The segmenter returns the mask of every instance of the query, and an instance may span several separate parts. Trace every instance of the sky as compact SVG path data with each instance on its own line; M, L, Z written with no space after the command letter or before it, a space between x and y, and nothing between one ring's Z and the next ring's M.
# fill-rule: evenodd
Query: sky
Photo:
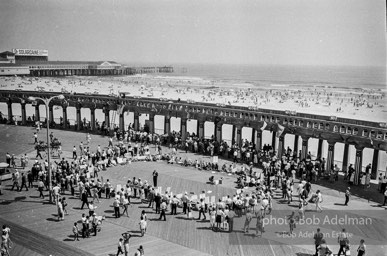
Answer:
M102 0L0 0L0 52L14 48L45 49L49 50L49 60L113 60L126 63L158 63L169 64L180 63L262 65L309 65L362 66L386 66L386 0L207 0Z

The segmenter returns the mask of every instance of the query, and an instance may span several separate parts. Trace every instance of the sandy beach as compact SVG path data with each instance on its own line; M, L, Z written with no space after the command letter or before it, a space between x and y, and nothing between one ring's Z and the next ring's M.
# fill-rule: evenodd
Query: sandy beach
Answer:
M224 81L208 80L197 77L153 75L136 75L132 76L106 77L88 77L82 76L60 77L46 77L42 78L32 77L0 77L1 90L42 90L56 92L70 92L100 94L117 94L124 91L129 96L135 96L187 100L193 100L199 102L211 102L219 104L256 107L266 109L287 110L302 113L316 114L379 122L387 121L386 90L339 88L324 86L285 85L281 84L259 85L251 83L234 83L230 81Z

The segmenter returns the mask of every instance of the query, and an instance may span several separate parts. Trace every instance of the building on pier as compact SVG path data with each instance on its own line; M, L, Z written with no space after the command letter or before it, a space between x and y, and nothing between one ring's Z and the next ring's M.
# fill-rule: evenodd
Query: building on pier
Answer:
M48 56L48 50L30 49L12 49L12 52L8 51L0 53L0 75L19 75L42 76L70 76L75 75L94 76L117 75L128 75L148 73L169 73L173 72L173 67L169 66L155 67L129 67L113 61L49 61Z
M295 136L293 151L300 152L300 159L305 159L309 151L308 142L311 138L318 139L317 157L321 157L323 142L328 142L326 167L329 174L335 159L335 143L344 143L344 149L342 163L342 170L348 170L349 154L349 145L353 145L356 149L355 162L355 178L354 183L358 184L363 165L363 149L368 148L373 149L373 156L371 177L376 178L380 152L387 152L387 128L386 123L382 123L329 116L307 114L284 111L204 103L177 101L165 101L154 98L128 97L123 98L115 96L104 95L64 94L65 100L53 100L49 108L49 120L54 121L53 106L61 106L63 111L63 119L67 121L67 107L74 107L76 111L76 125L73 129L82 130L82 123L81 108L90 108L90 131L96 131L95 109L101 109L104 114L104 123L110 124L110 111L114 111L119 119L119 130L125 130L124 116L125 112L134 112L133 126L135 130L140 130L139 117L143 114L149 114L147 124L151 133L155 132L154 120L156 116L164 116L164 127L163 134L171 134L170 123L171 117L180 118L180 127L181 137L183 141L187 138L187 120L192 119L197 120L197 136L204 138L205 122L212 122L214 126L213 135L217 142L222 142L222 128L224 124L232 125L233 134L231 143L242 144L242 127L251 127L254 147L257 151L262 150L262 130L270 131L272 135L272 147L277 151L277 155L281 157L285 150L285 143L286 135L290 134ZM12 104L21 104L22 114L21 125L27 125L26 104L33 104L28 100L29 96L47 98L58 94L53 92L19 91L0 91L0 102L5 102L8 106L7 120L13 120ZM40 120L39 106L42 102L36 101L35 106L35 119ZM62 129L69 129L68 125L65 121Z

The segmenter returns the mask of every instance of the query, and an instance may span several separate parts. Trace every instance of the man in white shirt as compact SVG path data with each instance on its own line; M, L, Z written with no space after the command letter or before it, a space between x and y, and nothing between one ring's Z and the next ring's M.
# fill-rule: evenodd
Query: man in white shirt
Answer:
M188 205L188 199L189 201L187 194L187 192L184 192L186 193L182 196L181 200L183 203L183 214L186 214Z

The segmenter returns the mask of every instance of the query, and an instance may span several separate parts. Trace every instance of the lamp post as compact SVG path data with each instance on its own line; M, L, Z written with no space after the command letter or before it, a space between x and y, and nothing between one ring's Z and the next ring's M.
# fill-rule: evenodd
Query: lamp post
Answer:
M49 134L49 121L50 123L49 116L49 104L51 100L56 98L61 100L65 99L63 95L56 95L46 99L40 97L36 97L30 96L28 99L32 101L39 100L43 101L45 105L46 110L46 114L47 138L47 145L48 165L48 176L49 182L48 180L49 190L49 202L52 203L52 176L50 158L50 153Z

